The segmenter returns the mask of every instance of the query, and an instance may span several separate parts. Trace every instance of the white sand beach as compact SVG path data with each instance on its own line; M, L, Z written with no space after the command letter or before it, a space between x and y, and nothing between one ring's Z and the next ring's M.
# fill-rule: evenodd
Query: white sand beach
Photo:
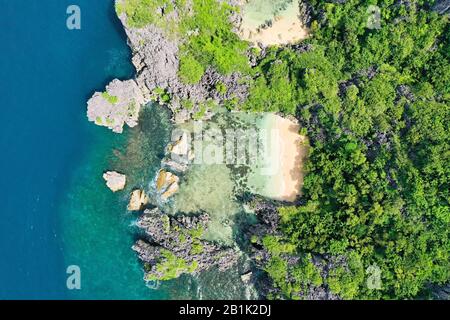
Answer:
M277 1L274 2L265 0L250 0L243 5L243 20L240 29L240 38L256 44L260 43L266 46L273 45L283 45L298 42L308 37L308 30L303 24L299 17L300 7L299 1L293 1L287 5L285 9L280 10L275 13L273 9L276 5ZM271 27L260 28L266 21L271 21Z
M300 126L295 122L274 114L269 114L265 116L263 127L271 136L268 143L264 162L271 165L258 169L250 178L250 187L254 192L272 199L291 202L296 200L301 194L301 189L303 185L303 166L306 159L308 145L305 137L299 134Z

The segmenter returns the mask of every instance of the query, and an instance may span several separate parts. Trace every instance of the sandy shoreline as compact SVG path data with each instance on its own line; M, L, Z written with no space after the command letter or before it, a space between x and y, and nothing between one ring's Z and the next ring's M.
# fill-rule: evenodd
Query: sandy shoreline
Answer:
M278 154L273 154L272 157L277 157L280 165L279 169L276 175L269 179L268 184L268 192L273 199L285 201L295 201L301 193L301 188L303 185L303 166L307 149L304 145L306 137L299 135L300 126L292 121L279 116L275 116L273 128L279 131L279 142Z
M295 122L274 114L267 114L263 122L263 129L267 131L268 135L266 138L267 142L263 163L250 178L250 185L253 192L275 200L291 202L296 200L301 194L301 189L303 185L303 166L306 159L307 151L306 137L299 135L300 126Z

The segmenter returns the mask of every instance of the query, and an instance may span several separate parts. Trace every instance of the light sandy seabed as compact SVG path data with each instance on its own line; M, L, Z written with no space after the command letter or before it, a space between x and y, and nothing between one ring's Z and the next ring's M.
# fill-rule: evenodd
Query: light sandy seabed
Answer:
M235 177L225 163L211 165L204 163L192 165L190 169L180 184L180 191L175 195L171 212L175 214L177 212L193 213L202 211L210 213L211 225L206 235L207 239L231 244L233 240L231 220L241 209L235 198L235 192L247 191L277 200L286 201L295 201L300 194L303 183L303 165L308 145L305 137L299 135L300 125L294 121L284 118L274 113L268 113L257 116L252 115L248 120L246 113L236 113L233 122L248 125L247 129L256 129L258 137L254 137L259 141L258 154L253 162L249 162L250 171L234 172L240 177L239 181L233 181ZM220 127L221 123L219 116L206 130ZM212 145L205 143L199 151L205 156L205 148ZM193 129L189 124L182 128L192 133ZM222 142L218 142L219 153L223 152ZM255 142L250 136L248 142ZM197 155L196 160L203 157ZM248 147L255 145L251 143Z

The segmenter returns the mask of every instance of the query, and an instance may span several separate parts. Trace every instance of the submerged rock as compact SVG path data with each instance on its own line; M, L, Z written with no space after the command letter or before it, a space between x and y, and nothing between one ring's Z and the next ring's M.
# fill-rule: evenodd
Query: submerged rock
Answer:
M212 267L218 267L222 272L232 266L238 261L239 255L237 251L231 248L223 248L216 244L202 239L203 234L207 229L209 220L209 216L205 213L198 216L186 216L186 215L175 217L166 215L157 208L150 210L146 210L137 223L137 226L145 231L149 238L145 240L140 240L135 243L133 249L144 263L146 275L145 280L167 280L175 278L184 273L196 274Z
M138 123L138 119L141 106L146 102L143 95L136 82L133 80L122 81L115 79L107 86L105 92L96 92L88 102L87 116L89 120L100 126L105 126L117 133L122 133L124 124L126 124L130 127L135 127Z
M132 192L129 203L127 207L128 211L139 211L143 209L143 207L149 203L149 199L145 192L143 190L137 189Z
M126 176L115 171L109 171L105 173L104 172L103 177L106 182L107 187L114 192L116 192L124 189L126 184Z

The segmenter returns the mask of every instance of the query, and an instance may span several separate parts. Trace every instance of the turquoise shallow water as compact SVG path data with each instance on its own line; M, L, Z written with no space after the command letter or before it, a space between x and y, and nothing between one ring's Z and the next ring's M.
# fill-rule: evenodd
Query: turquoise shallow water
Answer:
M62 220L64 227L63 235L66 264L79 266L82 273L81 290L71 291L70 298L79 299L231 299L251 297L251 291L244 286L239 276L248 268L240 264L226 273L211 270L195 277L185 275L177 279L160 284L157 291L144 286L142 265L130 247L140 235L134 224L138 214L127 212L126 207L131 190L138 187L149 191L170 138L172 127L167 109L157 105L148 105L141 114L139 125L135 128L126 130L122 135L113 134L103 128L97 128L106 133L98 137L82 160L80 166L72 172L68 190L61 204ZM101 175L107 169L121 172L127 175L127 185L124 191L113 193L106 187ZM211 177L207 182L203 179L194 186L199 195L204 196L200 187L205 183L211 188L218 187L215 179L222 176L213 170L217 177ZM210 199L208 207L213 215L217 200ZM210 230L220 233L223 226L218 228L211 224ZM183 200L184 206L198 198L194 197ZM232 201L225 198L222 202ZM233 196L222 194L223 197Z
M141 117L141 124L121 135L114 134L104 128L96 127L102 133L90 146L79 167L71 173L70 183L60 207L64 229L63 236L66 264L79 266L82 274L81 290L71 291L70 297L78 299L163 299L169 296L162 290L155 291L146 287L144 282L142 268L131 248L139 231L132 225L138 216L126 211L129 193L133 187L145 187L151 181L159 167L164 148L169 139L170 127L168 116L164 109L158 106L149 106ZM114 169L127 174L127 186L124 191L113 193L105 185L102 174L106 169Z
M2 122L0 138L1 157L0 202L0 299L94 299L245 298L249 295L238 276L245 270L241 265L225 273L212 270L197 277L183 276L179 279L162 284L157 291L144 286L142 269L131 247L139 233L133 225L137 216L126 211L129 191L134 187L148 188L159 166L171 129L166 111L159 106L148 106L139 126L120 135L88 122L86 116L86 102L93 92L102 90L113 78L126 79L133 77L134 69L130 63L131 57L124 32L114 12L112 0L78 0L77 5L81 8L82 29L70 31L66 27L66 9L73 2L64 0L28 1L23 0L0 0L2 15L0 22L0 69L2 73L0 88ZM105 186L101 173L111 168L128 174L129 182L126 191L114 194ZM66 267L77 264L81 270L81 290L68 290L66 286Z

